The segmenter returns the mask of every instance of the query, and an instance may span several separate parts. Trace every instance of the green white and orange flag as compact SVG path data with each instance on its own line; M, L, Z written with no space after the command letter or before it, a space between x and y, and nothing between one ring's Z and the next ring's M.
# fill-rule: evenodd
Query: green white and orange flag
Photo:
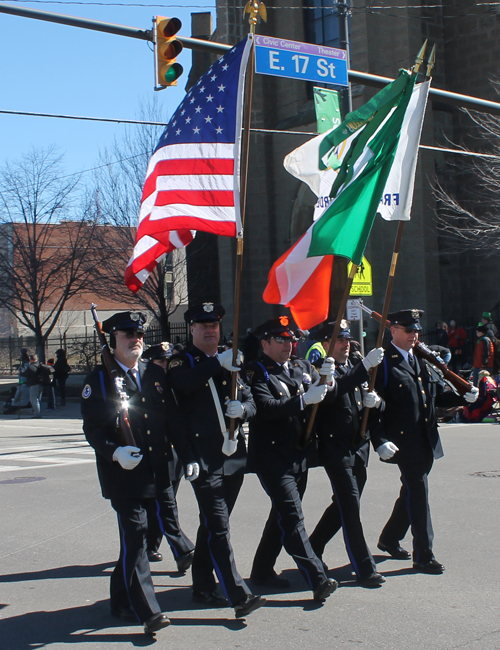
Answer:
M313 139L287 156L285 166L288 171L308 184L319 197L329 184L328 204L299 241L275 262L269 274L263 300L272 304L283 304L290 308L296 324L302 329L308 329L328 318L329 294L333 255L345 256L355 264L360 264L376 214L380 212L385 219L409 219L420 136L429 86L428 82L415 86L416 76L403 69L397 79L383 89L361 108L349 114L340 126ZM389 194L385 187L389 187L393 206L384 206L384 195Z

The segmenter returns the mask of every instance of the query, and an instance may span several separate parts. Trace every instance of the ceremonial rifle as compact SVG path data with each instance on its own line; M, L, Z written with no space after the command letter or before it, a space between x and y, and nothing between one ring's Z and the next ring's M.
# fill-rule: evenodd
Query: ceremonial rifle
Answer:
M123 389L124 378L122 369L117 362L109 347L96 311L96 305L92 302L91 310L95 323L95 325L101 347L101 358L111 384L114 388L115 392L118 410L117 419L117 425L120 431L121 442L125 446L132 446L137 447L130 425L128 413L128 396Z
M441 358L437 355L422 342L417 341L414 346L415 353L418 357L422 358L441 371L445 380L449 382L461 396L471 390L471 385L464 379L450 370ZM371 310L362 304L362 309L380 323L382 319L380 314ZM390 321L386 320L386 327L390 329Z

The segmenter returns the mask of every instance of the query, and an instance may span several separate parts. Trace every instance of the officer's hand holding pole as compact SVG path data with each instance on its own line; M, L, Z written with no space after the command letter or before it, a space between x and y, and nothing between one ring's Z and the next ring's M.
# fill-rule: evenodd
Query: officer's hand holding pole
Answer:
M381 406L382 400L376 391L366 391L363 396L363 406L370 409L374 408L378 408Z
M386 442L376 448L376 452L379 456L381 460L388 460L393 457L395 453L399 451L399 449L394 443L390 442Z
M131 470L135 468L141 461L143 457L140 453L140 448L133 446L121 446L117 447L113 455L113 460L119 463L122 468L127 470Z
M384 349L381 347L370 350L365 357L362 362L364 366L367 371L377 366L382 362L384 355Z
M322 401L326 395L328 390L327 384L319 385L319 378L316 383L310 385L309 389L302 396L303 402L305 405L316 404Z
M243 404L238 400L233 400L228 402L227 401L226 410L226 414L229 418L240 419L244 417L245 413L245 409Z
M331 357L326 357L323 361L322 366L318 370L319 375L325 377L325 383L331 385L334 383L335 363L334 359Z
M231 349L218 354L217 357L222 367L231 372L235 372L239 371L242 363L243 357L242 353L238 350L236 362L239 366L233 366L233 350Z
M185 476L186 480L191 481L192 481L196 480L199 476L200 471L200 467L198 463L188 463L186 467Z

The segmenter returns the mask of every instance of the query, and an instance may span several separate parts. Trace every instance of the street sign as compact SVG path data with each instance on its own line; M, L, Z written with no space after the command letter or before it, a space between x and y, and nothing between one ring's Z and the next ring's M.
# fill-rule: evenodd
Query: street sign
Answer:
M345 50L259 35L255 35L255 69L257 73L331 84L344 87L348 87L347 62L347 54Z
M372 296L372 269L371 265L365 257L363 256L361 264L359 265L353 281L350 293L351 296ZM349 275L352 267L351 261L348 265L347 271Z
M346 306L346 317L348 321L360 321L362 316L361 311L361 306L359 300L348 300Z

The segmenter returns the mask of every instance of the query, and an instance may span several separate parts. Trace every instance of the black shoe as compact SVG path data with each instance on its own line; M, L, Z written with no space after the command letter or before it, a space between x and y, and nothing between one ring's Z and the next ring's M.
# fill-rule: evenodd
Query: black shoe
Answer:
M144 623L144 632L147 634L153 634L161 629L166 627L170 625L170 620L166 614L158 613L147 619Z
M216 592L217 591L208 592L193 590L192 593L192 600L195 602L214 607L225 607L229 605L229 603L227 599Z
M411 554L406 550L399 545L394 546L385 544L383 542L379 541L377 545L378 549L385 552L389 553L394 559L401 560L406 560L411 559Z
M423 563L413 562L413 569L421 573L434 574L436 575L441 574L445 571L445 567L436 560L432 559L427 562Z
M265 598L258 596L248 595L246 598L234 605L235 615L236 618L241 618L245 617L257 609L263 606L267 602Z
M318 602L322 602L332 594L338 587L338 583L333 579L327 578L320 583L318 587L313 591L313 596L314 600Z
M130 606L124 607L111 607L111 615L122 620L127 621L132 621L138 623L139 621L137 617Z
M177 568L179 572L184 573L191 567L193 560L194 552L194 548L193 550L183 555L176 559Z
M365 577L358 578L358 581L361 586L368 588L374 588L379 587L387 581L382 575L377 572L373 572L373 573Z
M160 562L164 559L163 558L162 554L156 551L148 551L147 554L149 562Z
M264 577L251 575L250 580L255 584L259 586L275 588L280 589L285 589L290 587L290 583L289 580L276 574L274 570L272 573Z

